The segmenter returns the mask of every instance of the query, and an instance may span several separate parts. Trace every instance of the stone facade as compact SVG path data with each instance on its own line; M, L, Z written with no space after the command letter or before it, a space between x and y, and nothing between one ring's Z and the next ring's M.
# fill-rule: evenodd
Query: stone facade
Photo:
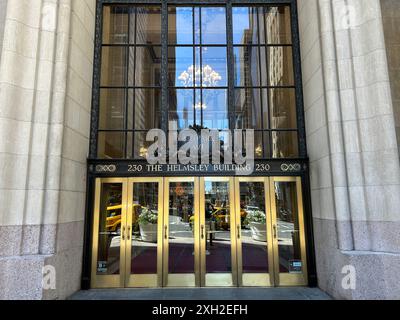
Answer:
M93 55L95 0L8 0L5 16L5 28L0 69L0 137L0 176L0 280L1 286L0 299L14 299L18 298L39 299L45 298L58 299L65 298L80 288L86 184L86 160L88 156ZM56 290L42 292L42 269L43 265L53 265L58 273Z
M1 60L1 55L3 43L3 39L5 22L5 16L6 12L7 0L0 0L0 62Z
M396 1L384 0L349 0L298 0L308 152L311 164L312 198L318 279L320 287L335 298L354 299L400 298L400 276L397 270L400 260L400 181L399 150L396 138L396 122L399 128L398 75L392 66L398 66L398 44L395 31L400 14ZM0 299L63 299L80 289L86 183L86 159L88 155L96 0L0 0L0 197ZM52 264L58 272L56 290L42 291L42 267ZM341 283L343 278L342 267L353 264L357 272L356 290L343 290Z
M381 0L382 15L386 47L387 49L387 56L389 67L389 74L391 86L392 99L394 112L397 137L397 142L400 150L400 34L398 31L400 24L400 2L395 0Z
M367 6L363 0L298 0L308 150L311 164L312 198L318 281L321 288L336 298L357 299L400 298L400 276L395 267L400 262L400 172L392 101L380 2L376 0L369 1ZM342 268L347 265L355 266L357 273L356 290L343 290L342 285Z

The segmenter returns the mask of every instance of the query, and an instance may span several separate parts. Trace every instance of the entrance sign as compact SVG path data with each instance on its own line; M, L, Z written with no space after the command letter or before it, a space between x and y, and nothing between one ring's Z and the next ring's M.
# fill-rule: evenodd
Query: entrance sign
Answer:
M89 162L89 168L90 172L102 175L123 176L127 175L132 176L153 176L157 177L162 176L198 175L227 176L239 176L248 175L249 165L223 164L190 164L186 165L180 164L168 164L158 165L160 164L151 165L146 162L120 161L116 162L103 160L94 160ZM304 173L307 169L307 162L299 160L285 161L269 160L271 161L256 161L254 165L254 170L252 175L256 176L272 174L281 174L294 173L299 174Z

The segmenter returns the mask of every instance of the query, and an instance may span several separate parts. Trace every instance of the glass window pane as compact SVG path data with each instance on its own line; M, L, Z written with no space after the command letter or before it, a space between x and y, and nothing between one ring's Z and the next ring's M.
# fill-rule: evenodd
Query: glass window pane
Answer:
M236 117L236 128L241 129L263 129L263 115L261 99L260 90L261 89L247 88L245 89L236 89L235 92L235 100L234 98ZM268 113L264 111L264 128L268 127Z
M146 140L147 132L136 132L132 133L128 133L128 144L131 144L132 147L133 145L133 155L134 159L139 159L143 160L147 157L148 149L154 142L154 141L147 142ZM130 155L132 154L131 147L129 149L129 145L128 146L129 150L128 154Z
M195 263L194 246L195 242L194 235L194 226L196 222L194 212L194 182L171 182L169 185L169 220L165 223L169 224L169 241L168 273L171 274L187 274L194 273L195 269Z
M227 44L226 35L226 15L225 8L221 7L201 7L201 44Z
M276 129L297 129L297 123L296 100L295 89L271 89L269 92L269 100L270 110L271 124L271 128Z
M102 50L101 80L101 86L126 86L126 74L127 70L126 59L127 50L126 47L103 47Z
M131 268L130 274L157 274L157 252L159 212L158 211L158 183L133 183L133 204L132 229Z
M99 216L99 228L98 241L97 262L96 271L97 275L116 275L120 274L120 254L122 211L122 184L106 184L102 184L100 198L99 211L94 214Z
M105 159L124 158L125 154L125 132L99 132L98 137L98 157L101 159Z
M194 91L191 89L183 90L185 89L174 90L170 89L169 92L169 122L174 121L177 125L177 129L180 130L188 128L194 125L194 101L193 97Z
M202 91L203 99L203 103L201 106L201 102L196 102L195 109L203 109L203 127L210 129L229 129L228 103L227 94L227 90L223 90L219 89L217 90L205 89Z
M193 7L169 7L168 26L168 44L193 44Z
M125 6L104 6L103 11L103 44L124 44L128 43L128 34L129 12L129 8Z
M272 132L272 152L273 158L296 158L299 156L298 143L298 139L297 132L292 132Z
M267 58L267 51L265 47L260 47L260 63L261 81L261 85L265 87L266 86L268 86L268 74L267 65L268 67Z
M206 259L206 273L230 273L232 269L231 250L231 238L230 227L231 217L230 208L231 206L229 202L229 182L214 182L205 180L205 193L204 196L205 220L206 248L207 252Z
M300 238L299 217L297 197L297 187L295 182L275 182L275 196L277 216L277 228L278 244L280 271L282 273L302 273L303 269Z
M227 47L202 47L202 81L203 87L227 86L228 82L227 61Z
M233 43L236 44L259 44L258 35L258 30L257 7L233 7Z
M136 47L136 60L135 83L135 87L150 86L161 86L161 76L160 78L161 70L161 59L159 47L149 46L144 47Z
M281 47L277 46L275 47L269 47L268 50L269 72L269 85L274 86L294 85L294 73L293 64L292 47Z
M100 130L123 130L125 125L125 109L126 91L122 89L100 89L100 104L99 127Z
M161 127L161 121L160 117L161 107L161 90L157 89L137 89L131 94L134 94L135 104L134 106L135 124L133 128L130 123L127 128L131 128L137 130L149 130Z
M278 6L276 7L267 7L264 9L265 15L265 23L267 31L267 40L269 44L292 44L291 21L291 15L289 6Z
M145 7L136 7L136 44L161 44L161 8L156 6L149 6Z
M201 44L201 35L200 16L200 9L199 7L195 7L194 10L194 30L195 44Z
M262 137L266 137L265 133L262 131L254 131L254 151L250 152L254 152L255 159L261 159L267 157L268 157L268 142ZM244 154L246 151L246 147L247 143L246 138L246 134L247 133L243 132L243 148L242 150Z
M240 203L241 225L242 260L243 269L243 273L269 273L268 256L267 231L267 221L265 201L265 187L263 182L240 182Z
M195 69L193 59L194 55L194 51L193 47L170 47L168 51L169 67L169 85L179 87L191 87L195 84L193 83L194 69Z
M260 86L261 83L260 78L260 71L259 48L250 46L245 46L241 47L234 47L234 56L235 86L247 87L256 86Z

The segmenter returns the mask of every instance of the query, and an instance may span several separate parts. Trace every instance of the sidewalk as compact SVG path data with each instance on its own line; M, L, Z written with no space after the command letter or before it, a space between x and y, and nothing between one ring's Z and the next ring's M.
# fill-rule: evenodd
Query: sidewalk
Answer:
M318 288L294 287L296 288L204 288L176 289L172 288L160 289L117 289L80 291L68 299L73 300L332 300L329 296Z

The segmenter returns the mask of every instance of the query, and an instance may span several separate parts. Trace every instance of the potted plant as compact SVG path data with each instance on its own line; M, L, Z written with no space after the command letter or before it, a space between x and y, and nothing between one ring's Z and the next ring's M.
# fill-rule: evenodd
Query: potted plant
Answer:
M152 212L152 211L146 208L142 208L141 213L139 216L138 220L140 231L140 233L142 241L149 242L157 242L157 228L158 216Z
M264 212L260 211L249 211L246 217L245 222L250 228L253 240L265 242L267 241L266 222L266 216Z

